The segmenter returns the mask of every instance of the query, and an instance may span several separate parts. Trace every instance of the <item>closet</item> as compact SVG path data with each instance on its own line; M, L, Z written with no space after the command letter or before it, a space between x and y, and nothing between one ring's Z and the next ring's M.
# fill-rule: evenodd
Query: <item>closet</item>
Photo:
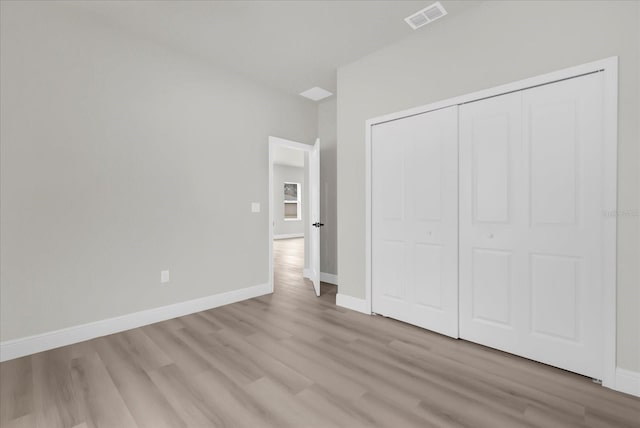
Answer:
M453 337L458 337L595 378L603 379L604 320L605 176L603 72L592 73L372 124L370 131L371 191L371 311Z

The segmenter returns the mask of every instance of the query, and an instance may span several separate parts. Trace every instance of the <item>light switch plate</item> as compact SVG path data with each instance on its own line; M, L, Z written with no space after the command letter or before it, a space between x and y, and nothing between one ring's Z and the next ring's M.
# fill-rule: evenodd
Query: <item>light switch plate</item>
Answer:
M260 212L260 203L258 202L252 202L251 205L251 209L252 213L256 213Z
M161 283L166 283L170 282L170 272L167 270L163 270L165 271L161 271L160 280Z

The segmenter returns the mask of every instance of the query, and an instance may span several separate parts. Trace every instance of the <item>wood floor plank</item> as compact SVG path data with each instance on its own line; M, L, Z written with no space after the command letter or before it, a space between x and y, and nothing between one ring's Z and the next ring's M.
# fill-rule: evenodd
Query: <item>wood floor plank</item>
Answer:
M187 427L224 426L225 422L216 412L214 407L210 403L207 395L202 393L195 387L195 383L175 365L171 364L152 371L148 373L152 381L165 397L167 401L185 424Z
M321 297L316 297L310 282L303 278L303 239L288 239L274 242L275 293L155 324L10 361L0 363L0 428L46 427L83 428L241 427L256 428L344 427L349 428L374 427L529 428L578 427L605 428L640 428L640 399L604 388L581 376L462 340L456 340L381 316L369 316L335 306L336 287L321 282Z
M181 317L180 319L183 325L184 326L180 329L187 328L205 333L206 332L213 332L221 330L225 328L225 326L215 320L208 311L204 311L199 313L189 315Z
M515 416L497 406L493 407L488 406L483 402L452 388L435 387L430 387L426 398L419 404L415 412L438 426L480 428L507 427L533 427L537 426L524 421L522 417Z
M267 377L264 377L244 387L256 400L260 402L266 407L270 409L289 425L295 427L313 427L320 428L333 426L329 418L324 415L319 411L307 405L295 395L286 390Z
M184 329L179 332L184 342L195 352L205 358L209 365L225 373L235 382L240 385L245 385L263 377L264 373L257 367L245 356L224 345L218 338L210 335L199 333L188 329Z
M254 398L244 387L237 384L220 371L213 369L197 377L195 381L197 386L204 396L209 397L216 412L225 422L220 426L235 427L245 427L249 428L258 427L279 427L286 428L292 426L279 416L275 411Z
M140 360L131 358L122 347L122 341L111 336L94 340L94 346L105 363L109 373L138 426L142 428L187 427L176 413L152 381L145 370L137 364Z
M35 420L34 414L29 414L14 419L5 421L0 425L4 428L32 428L37 426Z
M356 404L358 406L371 415L381 426L388 427L406 427L437 428L437 426L414 412L407 409L387 400L379 395L375 392L368 392L360 398Z
M306 355L283 345L281 342L275 343L262 336L258 333L247 338L253 344L262 351L278 359L315 382L333 391L337 396L348 400L358 398L368 390L363 384L354 381L326 368L323 364L308 358Z
M288 317L282 316L280 312L270 311L266 310L260 306L258 302L262 302L258 299L252 299L253 305L247 308L246 312L250 313L255 318L260 320L264 325L281 331L287 333L289 337L296 336L302 336L310 338L312 340L319 340L324 336L320 333L307 327L294 322L292 318Z
M461 393L476 397L490 407L494 406L496 411L509 413L520 418L528 406L538 404L534 390L530 390L531 395L521 394L518 390L519 384L502 381L497 382L495 378L486 377L483 372L469 369L469 367L444 359L424 359L429 363L426 365L411 361L406 352L400 355L390 352L388 348L373 346L360 342L350 346L361 345L357 356L371 355L385 365L391 367L396 367L401 371L396 371L396 380L406 376L406 382L411 384L411 378L420 385L436 385L445 390L450 386L455 386ZM550 408L564 404L563 411L571 410L581 421L584 416L584 408L579 406L572 406L572 403L563 403L558 400L547 400ZM437 366L437 370L430 369ZM414 394L419 395L419 391Z
M104 428L109 427L136 428L137 426L129 410L109 374L104 364L97 353L93 353L73 359L71 366L73 383L76 390L80 392L80 396L86 409L87 420L81 424L88 428Z
M179 337L179 332L185 328L185 324L180 324L180 328L164 328L164 323L158 323L141 328L145 333L158 347L162 348L166 355L170 359L184 371L189 374L197 374L208 370L210 366L206 359L196 352L195 352Z
M30 414L33 412L33 393L32 370L32 363L30 357L23 357L0 364L0 423L7 422L14 419L18 419Z
M35 426L40 427L71 427L83 423L88 417L81 391L75 387L72 376L72 347L63 347L31 356L33 370Z
M310 379L274 358L267 354L261 352L255 347L245 341L240 339L234 334L228 331L221 331L219 336L225 345L232 348L238 353L244 355L268 377L283 387L287 389L290 393L294 394L314 384Z
M405 377L409 382L403 383L396 372L390 371L382 365L373 363L369 360L360 361L350 358L349 354L343 350L330 349L326 341L315 344L311 344L292 340L283 344L291 349L300 350L305 357L325 366L327 370L340 375L345 379L361 385L368 391L375 391L391 402L409 408L416 406L420 400L420 396L414 393L419 390L411 380Z
M265 323L264 318L253 315L244 308L236 307L238 306L229 305L223 309L237 319L242 319L252 328L254 332L260 332L276 340L279 340L293 337L293 334L272 324Z
M368 427L379 426L377 422L371 415L354 405L354 401L346 401L337 397L329 391L317 384L314 384L297 394L298 398L304 402L306 406L313 408L318 412L324 412L331 421L333 425L349 428Z
M109 340L113 343L118 343L118 347L128 359L131 359L133 364L144 370L152 370L172 363L173 361L167 356L163 350L159 347L146 335L142 329L134 329L115 335L110 336Z

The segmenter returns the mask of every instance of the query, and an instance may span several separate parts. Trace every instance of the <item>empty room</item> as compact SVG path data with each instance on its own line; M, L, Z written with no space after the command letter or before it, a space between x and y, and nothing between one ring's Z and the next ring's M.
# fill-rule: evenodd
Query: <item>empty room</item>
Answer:
M640 428L640 1L262 0L0 0L0 428L411 427L565 427Z

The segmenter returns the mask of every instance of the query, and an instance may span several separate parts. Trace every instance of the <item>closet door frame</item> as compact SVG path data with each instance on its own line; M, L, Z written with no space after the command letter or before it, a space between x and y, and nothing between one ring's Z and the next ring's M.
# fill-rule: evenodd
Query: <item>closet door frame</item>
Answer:
M617 222L615 213L617 209L617 183L618 111L618 57L614 56L601 60L580 65L510 83L406 110L366 120L365 153L365 304L363 312L372 314L372 149L372 127L378 124L440 109L518 91L596 72L603 72L603 127L604 149L603 157L604 173L604 209L602 222L604 242L603 254L604 290L602 298L603 306L603 359L604 363L602 385L616 390L616 351L617 283L616 270Z

